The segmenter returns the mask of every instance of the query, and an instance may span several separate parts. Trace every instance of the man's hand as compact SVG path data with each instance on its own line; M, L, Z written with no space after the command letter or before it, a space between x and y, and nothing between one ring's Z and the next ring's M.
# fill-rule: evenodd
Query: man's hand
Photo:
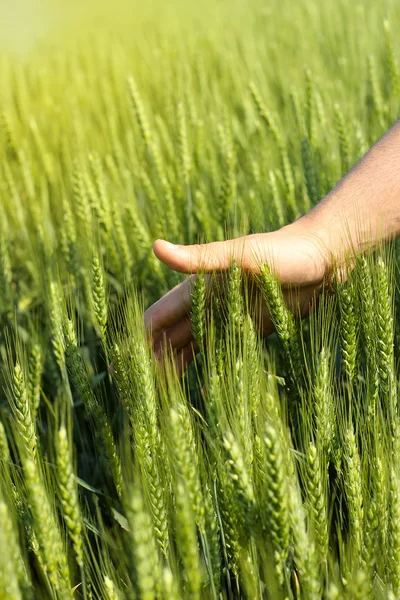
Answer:
M308 313L312 302L321 289L324 278L329 268L330 251L325 242L325 231L316 231L306 216L299 220L272 233L256 234L221 242L190 246L174 245L162 240L157 240L154 245L154 251L157 257L169 267L180 272L194 274L199 271L206 273L227 271L233 261L240 265L250 279L258 275L260 264L267 263L280 279L289 308L299 310L304 317ZM192 359L196 350L191 330L190 318L191 300L191 277L165 295L145 312L146 327L152 337L156 353L160 352L165 345L176 352L178 365L187 365ZM267 335L274 330L270 320L264 310L263 327L262 334ZM296 307L291 305L293 301L289 293L290 289L299 289L296 298Z
M333 259L339 268L348 254L354 255L362 249L374 250L379 244L400 236L400 120L376 143L356 166L306 215L297 221L273 233L259 234L227 241L195 246L175 246L159 239L154 246L154 252L159 259L173 269L186 273L226 271L234 259L251 277L257 275L260 264L267 263L282 282L288 307L306 316L315 296L319 293L325 276L331 269ZM160 351L165 342L175 350L180 364L189 362L193 356L193 342L189 317L190 309L190 280L186 280L163 297L145 312L145 322L154 342L156 351ZM264 311L262 322L264 335L272 331L271 323ZM289 293L290 288L297 288L299 293L294 300Z

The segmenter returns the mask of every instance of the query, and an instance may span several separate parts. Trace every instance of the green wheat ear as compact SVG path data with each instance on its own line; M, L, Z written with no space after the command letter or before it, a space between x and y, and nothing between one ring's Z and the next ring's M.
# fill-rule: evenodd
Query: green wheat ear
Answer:
M313 161L309 139L304 139L301 146L301 151L303 163L304 176L306 184L307 193L312 205L316 203L320 199L320 195L318 185L316 170Z
M390 584L395 597L400 594L400 489L399 478L397 468L392 468L390 473L389 494L389 512L388 535L389 559L388 567Z
M291 524L294 543L294 548L296 567L299 574L299 583L306 597L315 600L321 598L321 574L314 543L306 527L306 515L302 503L300 490L294 481L292 481L288 496Z
M24 471L30 506L33 518L33 530L38 543L39 558L43 563L43 567L50 582L56 591L64 591L70 584L70 575L66 556L64 552L63 544L60 532L53 508L44 483L43 477L34 462L30 459L24 460Z
M393 415L397 407L397 387L394 363L394 333L393 302L390 285L388 267L381 256L377 258L376 268L376 286L375 290L376 310L377 344L377 354L376 359L378 368L381 393L385 403L389 404L390 415Z
M314 387L315 425L316 441L319 449L329 461L333 450L333 443L335 432L335 426L336 416L332 385L332 378L328 354L324 347L322 349L317 363Z
M370 477L374 479L370 495L366 500L365 507L365 530L364 535L365 539L363 551L363 559L367 569L371 574L371 580L373 580L374 573L379 571L380 556L377 550L380 544L385 545L386 541L387 523L387 514L385 486L383 469L384 471L384 466L379 458L373 459L370 468Z
M106 594L107 600L120 600L121 596L112 579L105 575L103 579L104 579L104 586Z
M140 486L136 485L131 495L128 507L128 519L130 527L130 535L133 557L134 555L134 583L135 591L139 597L146 598L155 598L156 583L161 574L156 549L154 537L154 531L151 520L146 508Z
M2 552L0 558L0 597L11 600L22 600L23 596L18 581L18 573L21 569L21 559L17 539L9 510L5 502L0 501L0 540L7 552Z
M32 417L31 407L28 396L28 392L23 371L18 361L14 368L12 387L13 399L12 407L14 412L18 427L18 432L23 443L23 452L32 458L36 457L37 440L35 426Z
M271 191L271 195L272 205L276 214L276 222L279 227L283 227L286 222L286 207L285 207L280 193L276 176L275 172L271 169L269 172L269 186Z
M287 308L281 287L277 279L272 273L268 265L265 264L260 266L260 288L269 311L271 319L282 342L287 357L289 361L293 386L298 389L302 387L303 377L302 356L296 323L292 312Z
M199 600L201 588L202 578L200 566L198 541L197 540L194 517L189 498L187 497L185 486L180 481L176 488L176 534L182 562L186 575L186 597L195 600Z
M218 203L219 203L219 217L222 225L228 223L234 205L236 194L236 178L235 173L236 159L233 151L230 147L225 157L224 156L226 165L224 169L224 175L221 184Z
M3 424L0 420L0 463L6 472L9 468L11 460L9 445L6 432Z
M101 338L104 340L106 335L107 317L107 309L106 294L103 274L99 259L97 257L93 257L92 264L92 302L93 310L96 320L96 324L99 330Z
M361 332L363 344L363 350L366 355L368 375L368 381L370 388L369 394L370 402L369 411L371 415L375 414L376 405L379 389L379 374L376 357L377 349L377 343L376 320L374 316L374 308L375 304L374 295L374 288L370 266L365 255L358 258L358 287L362 312L361 325Z
M239 333L244 319L244 303L242 285L242 273L241 269L237 263L233 262L229 270L228 291L228 318L237 334Z
M276 122L274 117L270 111L265 105L262 100L262 98L255 84L252 82L250 85L250 89L251 95L258 113L260 117L265 124L272 137L277 145L280 149L284 147L284 142L282 138L282 134Z
M329 539L327 505L326 499L325 484L326 477L319 460L317 448L312 442L309 446L307 454L307 481L308 495L310 506L310 511L312 518L315 533L316 549L319 554L322 565L326 562L328 553Z
M191 315L191 323L193 336L199 347L200 351L204 350L206 326L206 280L204 274L198 273L195 278L191 295L192 308Z
M69 535L73 544L77 563L82 569L83 565L82 530L82 524L78 496L77 487L73 471L67 432L65 427L61 427L58 432L56 444L57 448L57 458L58 476L57 480L63 515Z
M173 574L169 568L165 567L162 574L162 584L164 595L165 600L180 600L181 597Z
M263 455L263 477L265 477L265 489L263 501L263 507L265 511L267 534L271 536L274 552L275 565L280 583L282 586L284 581L284 566L288 556L290 541L290 527L287 478L287 473L282 445L277 431L271 423L266 426L264 437L264 441L265 449Z
M35 422L40 403L40 390L43 367L43 360L40 346L36 344L32 349L29 362L29 381L28 385L29 395L29 399L31 404L32 420Z
M342 172L347 173L351 166L351 152L350 141L344 115L339 105L337 103L334 108L336 125L337 133L339 141L339 146Z
M381 91L380 82L379 82L375 58L373 55L369 55L368 60L369 82L371 93L373 105L375 111L376 117L381 126L384 126L385 119L387 106L385 105Z
M362 472L361 461L355 435L351 425L345 434L344 445L345 478L344 483L348 509L349 511L350 533L354 548L354 550L360 552L363 544L363 518L364 514L363 497L361 476Z
M357 373L358 339L359 334L356 313L357 309L355 287L351 277L341 288L339 294L339 302L341 318L341 331L342 351L343 363L345 371L350 381L354 383Z
M242 449L232 433L229 430L225 435L223 442L226 453L228 458L227 463L228 471L233 483L237 500L244 514L244 517L249 527L255 527L255 501L254 490L250 474L246 465L246 460Z
M129 92L136 115L140 130L142 136L147 149L151 152L153 140L152 135L143 104L142 100L140 95L135 81L133 77L129 77L128 82L128 86Z
M316 130L315 107L316 102L315 97L315 82L311 70L307 68L306 73L306 103L305 110L306 114L307 132L307 136L310 146L314 147L316 139Z
M204 501L200 483L198 453L195 440L193 428L188 408L182 403L174 405L170 412L170 422L173 435L173 446L174 468L176 469L178 480L185 487L185 494L190 504L197 525L202 534L205 528Z
M390 23L386 20L384 23L384 27L386 47L386 55L387 65L390 76L390 83L393 96L394 112L394 117L397 118L399 113L398 104L400 97L400 76L398 62L393 45Z

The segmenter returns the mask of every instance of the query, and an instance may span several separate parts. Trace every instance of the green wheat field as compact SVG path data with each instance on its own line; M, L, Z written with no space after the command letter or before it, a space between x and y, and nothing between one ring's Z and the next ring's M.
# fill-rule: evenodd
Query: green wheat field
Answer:
M277 332L263 341L254 325L245 277L236 263L211 293L202 274L193 283L191 322L201 352L182 377L168 355L161 365L155 358L144 328L143 310L183 278L156 261L151 244L160 237L179 243L194 243L277 229L297 218L325 195L399 116L400 108L399 42L400 13L395 0L380 1L204 0L198 5L176 1L142 6L115 2L100 15L76 4L47 20L35 11L17 15L38 29L13 42L4 21L0 59L0 599L210 600L400 599L400 415L398 402L400 325L397 244L357 257L345 283L336 283L309 318L302 320L285 307L279 282L265 264L254 282L269 310Z

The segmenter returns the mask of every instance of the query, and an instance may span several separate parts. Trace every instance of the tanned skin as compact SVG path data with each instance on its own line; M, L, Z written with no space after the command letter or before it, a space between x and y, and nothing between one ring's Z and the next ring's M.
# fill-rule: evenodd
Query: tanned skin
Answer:
M379 244L400 235L400 122L397 122L367 153L351 171L308 213L294 222L274 232L250 235L230 240L198 245L174 245L164 240L157 240L154 244L154 252L158 259L173 270L194 275L199 270L206 273L227 271L233 259L244 269L249 280L258 274L260 264L268 263L281 281L288 306L303 316L307 315L332 271L333 266L337 267L348 257L366 248L373 249ZM189 314L191 280L190 276L147 309L145 316L145 324L158 355L164 347L172 348L180 370L193 359L196 348L191 331ZM262 321L262 333L267 336L274 329L265 309Z

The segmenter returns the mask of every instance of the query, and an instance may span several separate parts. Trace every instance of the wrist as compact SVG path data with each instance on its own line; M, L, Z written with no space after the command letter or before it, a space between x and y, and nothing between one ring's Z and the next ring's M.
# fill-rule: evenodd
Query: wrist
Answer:
M326 195L312 210L300 219L302 228L306 229L310 235L314 236L325 253L327 272L334 266L340 266L363 250L374 248L373 241L378 242L383 236L378 236L377 223L374 224L374 230L366 214L362 214L360 207L355 198L351 197L346 193L346 189L339 186Z

